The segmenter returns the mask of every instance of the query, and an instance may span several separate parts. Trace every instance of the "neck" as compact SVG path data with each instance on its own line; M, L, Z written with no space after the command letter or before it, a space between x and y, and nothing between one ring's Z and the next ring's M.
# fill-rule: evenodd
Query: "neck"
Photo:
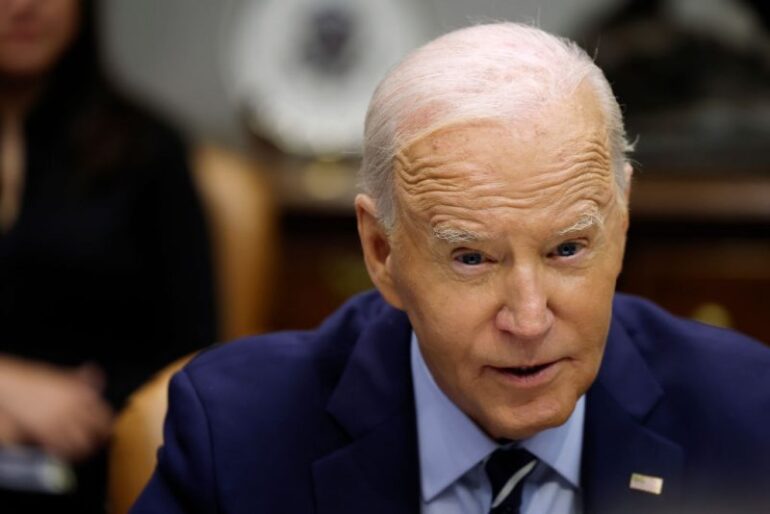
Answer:
M31 108L34 103L39 97L44 85L45 80L40 77L30 77L16 78L0 77L0 116L5 119L12 118L23 118Z

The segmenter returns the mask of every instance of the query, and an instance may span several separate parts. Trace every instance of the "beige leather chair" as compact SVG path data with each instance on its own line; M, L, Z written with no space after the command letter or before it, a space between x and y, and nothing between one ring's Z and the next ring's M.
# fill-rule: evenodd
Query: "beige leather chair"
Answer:
M109 454L108 481L108 514L122 514L126 513L146 484L155 467L157 450L162 443L162 427L167 407L167 387L171 376L188 362L192 356L190 355L176 361L162 370L131 396L115 423Z
M212 145L200 146L193 157L195 177L210 225L216 278L218 285L218 307L220 328L220 339L224 341L264 330L268 312L273 265L275 260L277 217L272 193L266 179L266 175L259 170L255 163L233 153Z
M250 162L225 150L208 145L199 148L194 155L194 172L211 230L215 275L218 286L218 306L221 340L228 340L242 335L264 331L267 315L271 275L274 258L276 216L265 179ZM108 484L108 513L125 514L146 484L155 466L157 449L162 444L162 426L167 406L167 390L169 379L193 356L187 356L167 366L131 396L116 420L110 450Z

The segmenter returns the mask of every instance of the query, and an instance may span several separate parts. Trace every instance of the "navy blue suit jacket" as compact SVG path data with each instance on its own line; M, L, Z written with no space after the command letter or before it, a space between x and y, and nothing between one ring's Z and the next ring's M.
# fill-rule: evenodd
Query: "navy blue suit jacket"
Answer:
M170 387L170 406L157 470L131 513L135 514L220 513L418 514L419 510L419 474L409 346L411 327L405 314L387 305L376 292L354 297L316 331L278 333L241 340L203 353L174 378ZM605 355L598 377L588 393L582 465L582 494L585 513L734 512L770 512L770 349L739 334L676 318L640 299L617 294ZM632 472L663 478L662 494L656 495L628 488Z

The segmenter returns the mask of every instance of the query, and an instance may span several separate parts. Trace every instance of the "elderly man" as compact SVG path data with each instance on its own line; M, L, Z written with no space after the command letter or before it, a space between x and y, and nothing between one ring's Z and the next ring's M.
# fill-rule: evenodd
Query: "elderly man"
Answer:
M365 192L355 199L358 227L367 268L378 291L353 298L315 332L274 334L240 341L202 354L172 381L164 444L155 473L133 513L468 513L749 512L769 509L770 461L770 350L740 335L677 319L644 300L613 294L624 251L630 171L620 110L602 73L578 46L528 26L495 23L452 32L414 52L385 78L375 93L367 116L362 181Z

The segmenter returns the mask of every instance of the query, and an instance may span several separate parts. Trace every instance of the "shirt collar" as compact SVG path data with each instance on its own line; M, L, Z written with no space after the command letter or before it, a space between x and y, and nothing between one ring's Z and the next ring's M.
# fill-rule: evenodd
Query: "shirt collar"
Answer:
M521 441L520 445L534 455L542 462L546 464L555 471L575 489L579 489L585 406L585 396L581 396L578 400L574 410L566 422L559 426L544 430L527 439Z
M411 362L416 410L422 499L428 502L486 458L491 453L500 445L488 436L463 412L451 401L437 385L421 354L416 336L413 331L411 343ZM554 470L577 489L580 478L580 458L582 447L584 408L584 397L581 397L568 421L561 426L548 429L520 442L522 446Z

